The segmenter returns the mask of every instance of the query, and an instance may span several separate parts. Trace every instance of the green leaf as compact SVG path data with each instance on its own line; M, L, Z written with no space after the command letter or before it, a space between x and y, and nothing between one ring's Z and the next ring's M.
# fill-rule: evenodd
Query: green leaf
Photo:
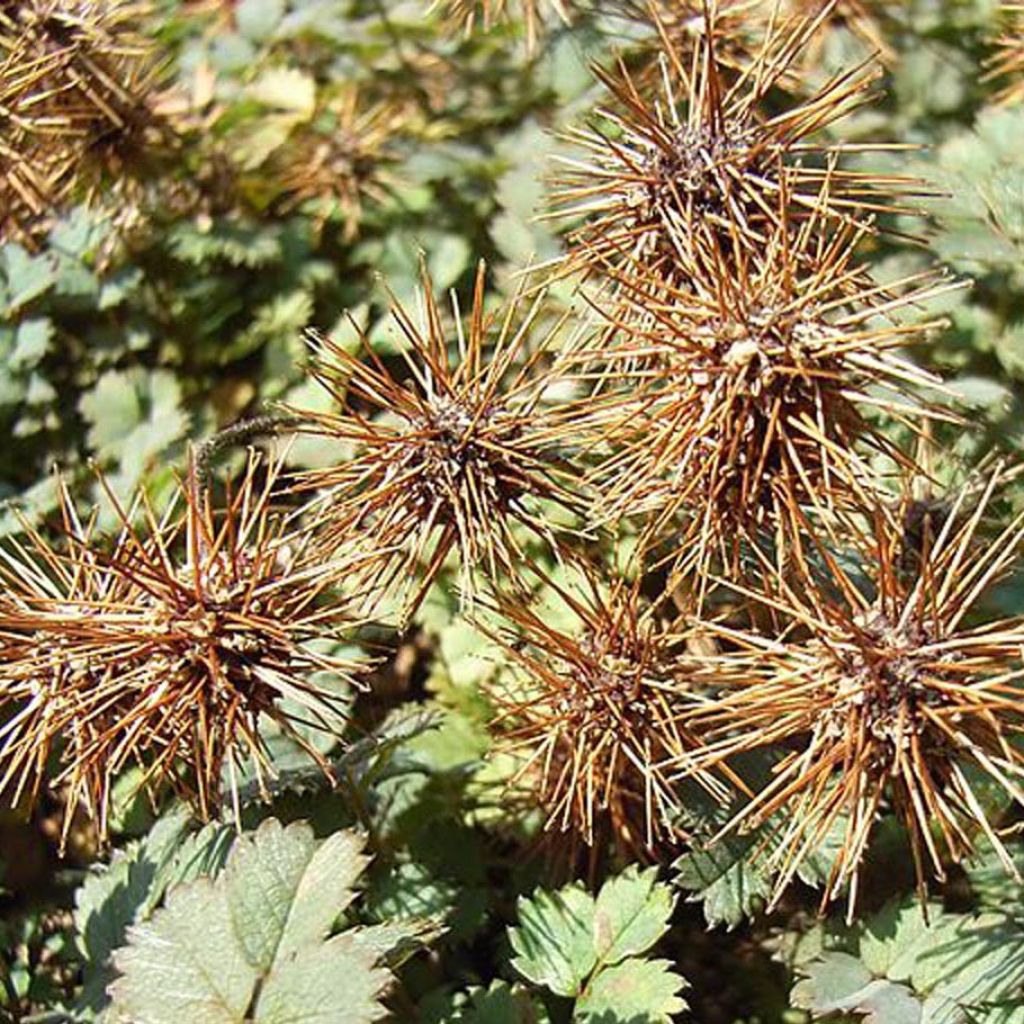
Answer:
M233 931L227 889L205 878L170 892L166 906L149 922L129 929L130 944L115 955L115 966L122 975L111 988L115 1011L138 1024L176 1024L185 1020L193 1024L240 1024L245 1019L259 975L255 967L249 963Z
M727 836L707 848L691 850L675 862L678 884L695 893L689 900L703 903L705 918L710 926L724 924L730 929L760 911L770 896L772 887L770 876L750 857L755 845L755 839L748 836Z
M277 957L290 956L296 949L323 939L353 897L352 887L369 861L362 851L364 842L351 832L337 832L318 847L309 828L299 823L286 828L272 818L262 824L255 835L239 838L232 853L226 880L235 932L250 963L265 972Z
M509 930L509 938L516 955L511 964L521 975L533 983L545 986L558 995L576 997L582 990L583 984L598 962L593 935L593 920L596 907L594 899L581 886L573 885L554 893L539 891L531 898L520 898L518 905L519 926Z
M150 373L137 368L127 371L109 371L100 377L95 387L80 398L79 410L89 424L88 443L98 457L105 460L118 460L128 476L138 479L155 458L187 433L189 421L181 406L181 390L178 380L170 371L160 370Z
M547 1019L542 1010L526 992L511 986L503 981L494 981L488 989L476 989L453 1000L454 1005L443 1017L443 1024L534 1024Z
M239 32L248 39L258 42L269 38L280 23L285 11L285 0L240 0L235 9L235 19Z
M595 1024L668 1024L674 1015L686 1010L687 1005L680 993L686 986L684 979L672 970L670 962L663 960L630 959L599 972L576 1004L573 1020Z
M807 977L795 986L791 995L792 1005L811 1011L814 1016L828 1016L838 1012L852 1012L865 1015L869 1024L921 1024L922 1005L906 987L875 977L857 957L841 952L832 952L807 967Z
M317 1020L355 1024L377 1020L383 1013L379 1000L391 978L383 959L407 952L435 933L420 923L385 926L379 929L353 929L328 939L327 934L353 898L353 887L367 862L361 837L344 830L317 844L310 827L298 822L286 827L268 818L254 834L242 836L235 843L224 871L214 880L202 878L171 890L165 907L148 922L129 929L129 944L115 955L114 962L121 975L111 987L115 1012L138 1024L245 1024L289 1024Z
M375 966L376 958L374 951L355 947L351 935L341 934L322 944L295 951L270 973L260 994L252 1024L309 1024L315 1020L327 1024L362 1024L377 1020L386 1015L386 1011L379 1001L390 981L390 973L384 968Z
M1024 926L1009 915L991 912L975 915L943 913L937 905L928 907L928 920L917 902L903 905L890 904L859 927L854 935L845 939L848 949L823 949L797 968L805 978L793 988L793 1003L823 1018L840 1011L864 1014L872 1024L964 1024L997 1007L1018 1005L1024 994Z
M7 312L12 313L47 291L56 280L56 265L53 259L45 255L33 256L17 243L9 243L0 250L0 273L5 284Z
M33 318L23 321L18 325L15 335L15 346L10 358L11 365L18 368L36 366L47 351L54 332L53 322L47 318Z
M640 871L633 865L620 875L605 882L597 897L594 918L594 946L598 959L604 964L613 964L630 957L635 957L648 951L667 930L675 901L669 886L657 883L657 868Z

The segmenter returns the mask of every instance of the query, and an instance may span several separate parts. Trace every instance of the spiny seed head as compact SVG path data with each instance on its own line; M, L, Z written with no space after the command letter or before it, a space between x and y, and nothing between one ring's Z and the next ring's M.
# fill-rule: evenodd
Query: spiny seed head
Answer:
M686 271L680 268L702 250L729 247L757 250L784 213L792 224L816 216L820 222L869 224L876 210L907 208L898 199L913 194L917 186L911 179L844 170L840 157L857 149L812 140L820 131L865 104L875 75L866 64L834 77L805 99L794 100L778 114L768 111L765 100L795 71L797 59L817 29L823 14L779 25L772 21L755 59L738 73L722 64L717 37L711 32L689 61L669 47L663 53L663 96L638 84L622 60L614 72L594 71L607 88L612 102L600 112L605 122L569 133L581 154L561 161L565 169L556 182L551 217L584 221L570 229L567 268L606 272L634 264L674 281Z
M323 765L322 757L292 726L299 721L337 732L342 721L339 691L318 687L312 674L325 671L341 682L354 683L358 665L311 649L309 640L337 635L352 623L339 606L321 600L326 590L324 570L306 561L306 540L286 533L269 500L279 468L252 456L241 484L218 512L192 473L179 486L176 504L159 518L144 495L129 512L117 507L123 531L110 552L101 550L90 525L82 529L65 491L63 501L68 533L63 549L52 548L40 534L30 530L26 544L9 545L2 553L5 590L0 607L0 629L5 657L0 672L0 702L11 711L3 726L0 784L16 800L39 790L50 751L59 750L60 764L55 783L68 783L71 799L83 803L105 833L113 781L126 767L141 766L149 790L168 783L207 817L219 811L223 767L228 767L233 794L238 766L250 760L261 783L270 764L259 729L263 717L271 719Z
M540 318L542 295L521 315L522 293L506 309L490 312L485 307L485 267L479 265L472 309L465 325L454 297L454 324L446 324L424 268L422 321L417 322L395 301L391 312L406 347L400 366L388 365L366 345L366 363L326 338L314 337L314 375L340 406L340 412L306 414L312 431L348 447L352 457L327 468L308 471L297 478L298 491L322 490L314 505L323 550L333 551L352 543L370 549L374 590L385 592L393 581L416 590L406 604L407 616L418 604L450 553L457 553L463 594L472 597L474 569L492 577L515 572L523 557L512 527L521 526L550 546L560 544L545 507L574 514L583 510L564 454L573 437L575 410L569 405L545 408L543 394L551 378L544 368L553 341L561 335L559 322L532 348L530 334Z
M655 38L680 57L684 67L688 66L694 52L706 47L708 34L715 36L715 51L723 67L740 68L752 60L763 29L763 17L772 0L719 0L711 5L702 0L616 0L611 6L613 10L632 21L652 25ZM657 88L657 80L661 73L656 62L651 62L641 72L637 79L645 85L653 84Z
M593 474L600 518L614 521L631 516L650 516L649 537L661 539L680 528L680 513L687 522L670 546L701 572L714 558L738 572L740 545L767 530L786 543L798 541L806 509L829 515L870 501L875 476L865 458L883 452L898 466L911 463L870 419L879 410L915 432L940 411L921 404L914 392L938 382L898 354L901 348L924 337L942 321L920 321L918 306L956 285L935 274L915 275L881 289L854 258L862 232L847 225L829 235L813 218L794 228L784 216L758 255L739 250L695 259L687 276L692 284L677 289L653 276L618 276L621 297L610 341L595 353L576 355L596 360L592 373L607 391L604 403L590 418L589 431L608 453ZM617 403L611 396L616 378L621 389Z
M145 28L151 5L123 0L101 4L62 0L27 0L0 8L0 124L5 139L0 149L0 176L4 190L25 205L12 221L19 232L37 233L46 227L46 213L77 192L89 197L151 161L155 142L169 139L171 130L159 111L157 88L161 70Z
M1005 27L997 39L995 52L988 61L988 69L983 80L1003 82L995 97L997 102L1007 105L1015 104L1024 99L1024 3L1003 3L1001 9L1005 19Z
M871 52L887 64L896 58L896 51L886 39L882 24L887 19L898 18L900 13L898 6L874 0L838 0L828 10L821 30L816 36L806 53L805 66L809 69L819 66L825 41L831 28L845 28ZM818 14L826 5L820 0L781 0L779 7L779 17L812 17ZM775 0L766 0L761 9L772 6Z
M520 17L525 24L529 51L534 50L545 19L549 14L565 24L569 24L574 5L573 0L432 0L431 10L441 8L449 20L467 34L471 34L479 23L486 32L498 23Z
M848 884L851 915L856 901L858 873L876 820L886 807L896 814L909 835L922 899L927 873L944 879L948 861L959 862L973 851L978 836L985 836L1012 873L1012 861L986 814L979 783L993 784L1015 802L1024 803L1020 782L1024 761L1017 739L1024 722L1024 623L1020 619L975 622L980 597L1012 566L1024 535L1020 515L990 544L980 541L977 530L998 479L994 474L971 512L962 495L941 522L924 530L921 548L908 560L904 524L909 506L875 510L868 532L860 535L857 569L822 550L823 574L775 578L761 600L772 609L782 640L732 633L722 643L735 645L732 656L747 663L753 655L761 680L733 689L728 685L687 723L703 735L705 747L693 762L709 768L723 758L762 747L783 749L772 780L728 827L768 823L772 832L770 860L779 872L775 899L832 831L843 836L823 900L835 898Z
M678 839L679 802L663 771L665 765L685 762L693 739L679 724L690 690L702 673L697 662L686 654L687 634L673 634L650 607L645 607L636 586L618 581L603 589L592 576L581 600L555 588L580 625L570 633L549 624L544 614L517 601L501 599L498 607L511 629L490 634L506 651L514 669L491 692L499 711L494 723L498 752L519 761L517 781L530 787L547 816L547 831L569 834L589 846L611 840L633 853L652 853L658 843ZM722 783L700 772L701 782L721 797Z
M312 203L323 219L338 218L343 222L346 238L351 239L357 235L365 202L379 202L386 199L391 182L387 167L394 161L393 138L407 116L401 106L391 103L363 104L356 89L348 89L335 98L314 122L299 129L279 155L279 184L290 201Z

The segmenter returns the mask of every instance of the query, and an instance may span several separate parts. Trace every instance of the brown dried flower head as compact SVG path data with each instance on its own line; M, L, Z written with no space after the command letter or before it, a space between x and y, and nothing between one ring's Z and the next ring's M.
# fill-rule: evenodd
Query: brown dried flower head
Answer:
M479 25L486 31L501 22L519 18L525 23L529 52L534 51L546 17L555 16L562 24L570 24L575 0L433 0L429 9L442 9L449 20L468 35Z
M567 632L550 622L551 616L518 600L500 599L498 606L507 627L500 632L481 626L506 652L512 669L490 692L499 712L493 722L497 753L510 755L519 763L515 782L529 787L546 815L546 831L566 835L591 847L610 840L635 855L651 855L659 844L680 840L680 805L670 780L673 766L686 762L695 740L680 723L692 692L702 674L698 661L687 653L687 633L674 633L641 597L637 585L618 580L605 587L589 570L585 573L581 598L548 582L566 609L558 619L575 618L579 626ZM714 776L698 771L701 782L715 795L723 799L729 791Z
M605 271L634 263L670 279L701 250L737 246L757 250L780 219L780 198L786 196L785 214L792 223L815 216L820 221L869 223L875 211L902 209L917 187L910 178L843 169L839 157L863 150L900 150L901 144L840 145L816 140L822 131L867 102L876 75L867 62L834 77L806 98L793 100L778 114L769 111L764 100L798 70L799 57L833 7L832 0L815 17L770 24L754 60L737 72L724 65L717 32L712 28L688 61L667 43L663 53L662 96L641 87L621 59L615 72L594 69L610 93L611 104L598 112L605 121L569 133L581 154L559 160L565 169L556 180L550 216L583 222L570 230L567 268Z
M914 391L938 386L938 380L903 357L898 350L927 336L942 320L922 319L918 307L958 284L927 271L880 288L854 256L864 231L848 224L830 233L817 221L824 216L824 202L815 216L791 227L784 214L760 253L713 251L693 262L689 288L676 288L649 277L620 277L621 305L615 338L594 356L602 383L618 378L622 398L605 402L588 427L610 452L593 476L601 519L614 521L631 516L649 516L648 537L657 540L670 536L670 548L701 573L715 563L739 572L741 546L764 535L777 540L780 551L800 538L807 510L826 516L873 501L879 471L868 461L881 453L896 467L912 463L870 418L880 412L916 435L930 418L948 415L923 404Z
M167 141L173 134L160 112L157 86L162 72L145 27L152 5L124 0L101 4L76 0L25 0L0 8L0 125L5 139L0 147L0 175L4 191L25 205L9 225L29 234L32 216L45 228L45 215L77 189L89 197L108 181L139 171L152 157L155 139Z
M207 817L220 810L223 768L237 801L237 770L249 761L261 786L270 763L259 727L265 715L326 768L322 757L294 726L300 722L337 733L342 722L343 698L339 683L355 684L358 664L318 652L308 641L336 637L353 623L338 605L324 600L326 572L306 559L306 539L286 532L270 501L279 468L252 455L240 485L217 512L191 470L168 514L158 517L144 495L130 511L117 507L123 530L110 553L101 552L91 524L81 526L65 491L62 498L68 536L62 549L54 549L36 530L3 550L0 632L5 656L0 671L0 704L12 710L3 727L0 784L16 800L34 795L44 780L51 751L60 751L55 785L67 784L72 802L82 801L105 833L113 780L129 766L140 765L150 791L168 784ZM324 689L312 676L329 672L335 683Z
M393 184L389 169L395 158L392 145L395 134L408 117L405 110L395 103L381 102L368 106L362 102L357 89L346 89L332 101L313 123L303 126L280 152L284 161L279 173L279 183L291 202L316 202L318 215L324 219L337 218L342 221L346 240L357 236L366 202L378 203L386 199Z
M372 589L384 593L396 579L406 592L405 615L412 614L451 552L457 553L463 596L473 597L475 569L491 577L515 573L525 557L514 528L520 526L554 548L560 544L558 529L545 511L561 510L561 518L583 511L565 454L573 442L575 409L569 404L547 408L543 395L552 377L544 370L565 318L549 329L534 347L529 340L542 312L543 295L537 295L521 316L522 292L503 309L488 311L485 302L485 266L479 264L471 310L465 324L453 295L453 321L446 324L424 267L421 318L417 321L395 301L391 311L404 347L401 358L389 365L366 343L366 362L326 338L314 337L314 375L342 409L335 413L304 413L313 432L340 442L352 455L336 465L301 473L296 484L300 491L323 490L313 506L319 521L319 543L332 552L354 542L380 554L388 565L383 571L375 562Z
M1024 2L1003 3L1001 10L1005 17L1005 27L996 40L996 50L988 62L988 69L983 80L1003 82L996 96L996 101L1007 106L1024 100Z
M756 665L762 680L724 689L687 723L703 735L705 748L695 761L707 769L723 758L764 747L781 750L771 783L741 810L725 830L770 823L770 863L778 869L776 901L808 857L820 849L831 831L842 836L822 901L835 899L848 884L851 915L857 898L858 875L875 823L885 808L897 815L909 837L922 899L927 874L944 879L948 862L965 859L984 835L1011 874L1017 874L996 828L989 821L983 787L996 786L1012 801L1024 804L1024 757L1018 741L1024 722L1024 622L1018 619L978 621L976 609L984 593L1014 565L1024 533L1021 515L987 544L976 533L999 477L994 474L970 513L963 495L941 515L930 515L921 530L907 531L917 503L908 496L898 509L876 509L855 570L823 551L824 577L774 578L765 595L750 594L776 614L780 640L722 630L723 643L735 646L722 660Z

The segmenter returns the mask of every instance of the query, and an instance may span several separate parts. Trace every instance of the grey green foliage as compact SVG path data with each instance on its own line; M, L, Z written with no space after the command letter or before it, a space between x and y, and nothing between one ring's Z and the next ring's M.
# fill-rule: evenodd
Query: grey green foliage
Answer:
M343 830L318 843L309 827L300 823L285 826L271 817L252 834L238 837L221 875L201 878L170 889L165 906L148 921L128 928L128 943L113 956L118 976L110 988L115 1012L141 1024L161 1024L186 1020L201 1024L240 1024L244 1021L277 1024L313 1019L348 1024L375 1020L384 1014L380 1001L392 978L383 961L398 945L414 941L431 929L422 921L399 927L349 928L332 935L355 895L355 885L369 863L361 836Z
M1013 1022L1024 1020L1024 920L995 910L972 914L949 913L933 903L925 909L918 903L892 904L853 928L821 929L797 959L797 971L805 977L793 988L793 1003L825 1018L841 1010L865 1016L870 1024L951 1024ZM812 952L810 947L817 943L821 946Z
M553 892L540 891L518 902L518 925L509 931L509 940L516 955L511 963L526 980L575 1001L574 1020L630 1024L659 1024L686 1008L680 993L686 985L669 961L644 957L667 931L675 900L670 888L658 882L656 869L641 870L633 867L605 882L595 898L577 883Z

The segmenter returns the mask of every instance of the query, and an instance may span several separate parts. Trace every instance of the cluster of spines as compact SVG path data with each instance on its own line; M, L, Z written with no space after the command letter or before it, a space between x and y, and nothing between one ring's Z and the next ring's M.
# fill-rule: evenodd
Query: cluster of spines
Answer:
M900 483L925 474L872 420L879 411L919 438L949 413L916 397L938 383L897 353L938 325L914 314L951 284L935 273L878 286L855 255L863 238L914 200L915 181L844 168L847 149L816 142L818 132L864 102L871 75L867 66L839 76L782 112L766 112L765 98L799 76L801 57L836 0L809 18L774 18L748 60L723 59L713 8L700 41L684 54L664 34L660 82L603 72L614 133L598 126L574 134L586 155L569 163L555 196L556 214L576 219L560 274L582 272L602 317L581 334L568 316L547 323L542 293L519 292L504 308L489 307L481 265L469 311L447 314L425 274L418 316L393 301L398 355L357 354L313 336L313 374L339 406L329 414L298 411L308 432L336 441L348 454L335 465L295 475L285 488L302 511L278 516L254 466L218 520L195 473L182 485L181 512L158 518L145 505L142 535L124 511L122 540L103 557L67 505L67 549L58 555L38 534L8 557L3 696L19 709L5 727L5 784L30 794L45 775L44 754L63 737L64 779L102 818L113 773L134 758L212 813L220 770L244 753L262 761L255 719L293 698L324 718L323 695L302 681L316 667L355 681L353 666L317 662L304 642L332 625L351 629L392 595L406 624L446 566L452 566L466 609L490 605L506 623L490 635L506 652L513 674L493 691L497 747L521 759L517 779L532 786L552 831L650 856L686 837L675 786L695 778L715 799L749 798L727 828L760 827L782 888L832 832L843 836L825 898L852 891L875 820L886 803L906 825L920 881L970 852L978 833L1003 850L968 775L977 769L1019 801L1024 761L1013 741L1024 715L1017 683L1024 624L964 625L986 587L1011 568L1022 533L1017 521L986 547L978 530L998 479L910 531L914 502L878 485L880 461ZM531 545L539 544L562 565L577 565L600 529L625 520L641 524L631 582L603 580L595 567L584 569L586 598L549 583L580 620L573 633L554 627L526 603ZM770 783L755 796L731 764L739 754L783 750ZM718 586L736 597L717 611L707 597Z
M105 185L131 177L127 169L146 161L156 137L166 137L170 130L158 107L160 66L144 28L151 9L148 4L122 0L106 4L74 3L63 0L33 0L5 5L0 14L0 122L5 140L0 147L0 202L4 235L29 240L47 225L55 210L74 192L96 195Z

